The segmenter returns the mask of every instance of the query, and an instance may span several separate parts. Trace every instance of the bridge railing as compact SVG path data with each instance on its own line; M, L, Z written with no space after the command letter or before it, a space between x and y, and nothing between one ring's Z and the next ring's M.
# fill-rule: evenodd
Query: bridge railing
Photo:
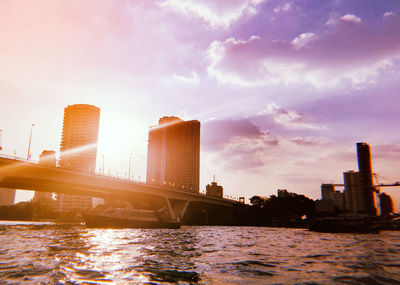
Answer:
M35 160L29 159L29 160L25 158L19 157L15 155L0 154L0 157L3 158L11 159L23 162L33 163L38 164L39 162Z
M84 175L89 175L95 177L102 177L113 180L118 181L130 182L145 185L149 185L146 181L131 179L127 177L109 174L103 173L99 171L94 172L89 172ZM10 159L26 163L34 164L35 165L39 165L39 161L24 158L13 155L0 154L0 158ZM176 186L169 184L157 184L155 183L150 185L177 191L188 192L189 188L176 185ZM224 194L223 199L237 202L240 199L238 198ZM206 192L201 190L197 193L192 193L192 194L210 197L206 195ZM77 173L73 170L64 168L56 167L55 168L62 169L63 171L67 171ZM54 168L54 167L43 165L40 166L47 167Z

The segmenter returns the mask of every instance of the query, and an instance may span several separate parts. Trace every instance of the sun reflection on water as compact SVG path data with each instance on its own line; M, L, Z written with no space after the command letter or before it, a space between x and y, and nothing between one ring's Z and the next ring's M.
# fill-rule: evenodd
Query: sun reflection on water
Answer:
M152 230L136 229L90 229L80 226L37 226L25 225L13 226L7 225L0 228L0 280L15 284L158 284L162 283L183 284L269 284L273 283L286 284L312 283L333 284L339 283L360 284L399 284L400 268L400 253L399 232L386 232L376 235L319 234L300 229L256 228L246 227L183 227L179 230L157 229Z

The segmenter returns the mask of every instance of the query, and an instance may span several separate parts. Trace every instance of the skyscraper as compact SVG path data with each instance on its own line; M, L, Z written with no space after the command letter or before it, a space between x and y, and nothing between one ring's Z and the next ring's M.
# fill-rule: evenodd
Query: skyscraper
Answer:
M77 171L90 173L95 172L97 151L98 132L99 126L100 108L91 105L79 104L67 106L64 110L64 116L62 136L60 150L60 167L62 167ZM92 197L57 194L58 211L63 212L68 212L74 209L85 210L92 208Z
M374 190L372 174L371 156L370 151L370 146L366 143L360 141L357 145L357 152L358 162L360 177L360 185L361 197L364 210L364 214L376 215L376 211L374 199Z
M63 128L60 151L60 166L66 168L73 170L85 172L94 172L96 163L98 134L99 124L100 109L92 105L80 104L70 105L64 109L64 117Z
M181 188L182 189L194 192L199 192L200 156L200 122L196 120L186 121L176 117L164 117L159 120L159 125L150 127L149 133L148 148L147 173L146 178L147 183L164 184Z
M362 204L362 199L360 187L360 173L353 171L348 171L343 173L345 190L344 188L345 209L352 213L360 213L365 212L365 208L363 202Z

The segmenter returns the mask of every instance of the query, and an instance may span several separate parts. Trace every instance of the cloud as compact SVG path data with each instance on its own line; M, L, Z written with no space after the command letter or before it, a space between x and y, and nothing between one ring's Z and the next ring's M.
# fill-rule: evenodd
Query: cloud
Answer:
M199 78L196 72L192 71L191 76L185 76L181 75L173 74L172 78L183 83L192 84L198 84L199 82Z
M201 144L203 149L208 152L216 153L218 158L219 163L223 163L223 168L241 170L256 168L262 166L265 162L263 158L267 149L275 146L279 143L277 138L269 134L269 131L261 131L259 127L254 124L247 119L226 119L222 120L213 120L202 124L202 140Z
M227 28L244 16L257 14L257 6L266 0L255 0L219 2L209 1L204 1L166 0L158 3L160 7L167 8L189 17L199 18L208 24L212 28Z
M223 41L217 40L211 43L207 51L209 60L208 75L216 79L221 83L245 87L252 87L270 85L306 84L319 89L334 88L353 88L357 89L376 84L377 80L386 73L396 70L395 64L400 55L400 36L393 33L397 24L396 20L385 23L383 22L373 27L361 22L360 18L351 14L347 14L341 17L332 14L328 23L321 31L301 33L291 41L278 39L272 40L267 37L254 35L246 40L231 37Z
M260 138L263 134L259 127L255 125L247 119L228 119L224 120L212 120L202 124L202 146L209 150L219 150L224 149L229 142L235 138L243 138L256 139Z
M374 146L373 151L373 155L375 158L382 157L400 157L400 144L390 144L387 143L383 144L379 144Z
M358 17L352 14L347 14L343 16L340 19L343 21L357 23L362 23L361 18Z
M282 5L277 6L274 10L273 9L274 13L278 13L287 12L291 10L292 8L292 4L291 2L287 2Z
M239 74L236 73L234 69L231 73L229 70L222 70L218 67L224 61L231 51L239 53L241 48L246 52L246 46L260 40L260 37L256 36L252 36L246 41L242 40L238 40L234 38L228 38L223 42L216 40L212 42L207 50L208 57L211 62L207 69L207 73L212 77L215 77L219 82L224 83L232 84L242 86L252 86L263 85L265 82L254 80L250 81L245 79Z
M267 109L260 112L259 115L271 115L276 123L281 125L286 128L301 129L324 129L321 126L311 123L302 115L293 110L288 110L280 107L274 103L270 103L267 107Z
M315 147L326 146L331 142L327 139L322 137L308 135L304 136L299 135L293 136L289 134L279 132L279 128L293 127L294 124L298 128L308 128L313 125L308 125L307 121L304 116L300 115L293 111L288 111L274 104L270 105L270 110L267 114L262 114L264 121L271 119L269 123L274 132L267 129L261 129L260 126L252 122L252 117L247 118L211 120L202 124L202 140L201 144L204 151L208 153L214 153L217 157L216 161L222 164L224 169L239 170L257 169L263 167L264 165L278 161L282 156L287 157L293 150L295 154L299 151L306 153L311 153L315 150L307 150L311 147Z
M309 33L303 33L301 34L297 37L291 42L295 47L297 49L304 47L308 44L313 40L317 38L316 37L314 33Z
M314 137L308 136L310 137L297 137L289 138L288 141L289 141L296 144L296 145L313 146L322 145L326 145L332 143L327 138L321 137Z
M396 15L394 12L390 11L391 12L385 12L383 15L384 18L389 18Z

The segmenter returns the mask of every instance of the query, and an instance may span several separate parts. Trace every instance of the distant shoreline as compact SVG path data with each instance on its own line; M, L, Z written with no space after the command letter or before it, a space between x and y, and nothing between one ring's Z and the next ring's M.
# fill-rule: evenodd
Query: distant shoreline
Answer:
M0 225L11 224L48 224L50 225L55 224L59 225L62 224L77 225L81 225L81 223L79 222L75 222L62 220L52 219L47 219L27 220L20 220L22 219L14 220L4 220L0 219Z

